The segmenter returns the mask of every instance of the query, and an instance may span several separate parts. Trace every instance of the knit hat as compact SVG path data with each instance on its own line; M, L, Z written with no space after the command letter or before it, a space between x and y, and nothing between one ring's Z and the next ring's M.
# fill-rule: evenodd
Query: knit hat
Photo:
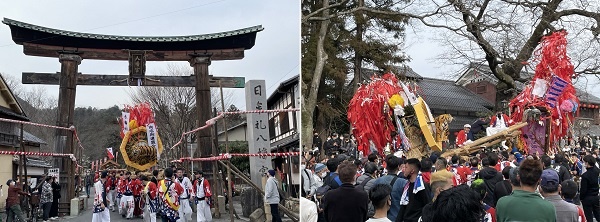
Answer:
M11 179L9 179L6 183L7 186L11 186L9 185L14 181Z
M275 170L268 170L268 174L273 177L274 175L275 177Z
M316 164L315 168L315 172L319 172L325 168L327 166L323 165L325 164L319 163L317 164Z

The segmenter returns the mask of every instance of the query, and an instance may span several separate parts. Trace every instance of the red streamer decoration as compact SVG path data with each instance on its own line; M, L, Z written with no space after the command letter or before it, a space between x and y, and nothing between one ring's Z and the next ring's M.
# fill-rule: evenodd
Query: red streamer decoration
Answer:
M360 86L351 100L349 104L347 115L357 141L358 149L366 155L370 153L370 140L374 143L379 153L383 153L383 148L387 143L391 141L391 132L395 130L393 122L390 118L392 109L384 110L384 106L388 101L390 97L403 91L396 78L392 73L388 73L379 78L373 77L369 84Z

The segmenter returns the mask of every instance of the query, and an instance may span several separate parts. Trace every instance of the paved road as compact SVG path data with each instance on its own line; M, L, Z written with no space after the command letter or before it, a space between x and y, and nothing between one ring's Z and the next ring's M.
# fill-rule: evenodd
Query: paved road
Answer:
M87 207L84 212L80 213L80 215L76 217L64 217L57 220L60 222L87 222L91 221L93 212L91 208L93 200L91 198L86 201L88 202ZM132 222L137 221L141 222L144 220L140 218L126 220L128 219L123 218L116 212L111 212L110 214L111 222ZM229 215L227 212L226 214L222 214L220 219L213 219L213 221L218 222L222 222L229 221ZM241 217L241 205L234 202L234 206ZM250 221L246 217L241 219L237 219L234 221ZM196 221L196 214L193 214L192 218L194 222Z

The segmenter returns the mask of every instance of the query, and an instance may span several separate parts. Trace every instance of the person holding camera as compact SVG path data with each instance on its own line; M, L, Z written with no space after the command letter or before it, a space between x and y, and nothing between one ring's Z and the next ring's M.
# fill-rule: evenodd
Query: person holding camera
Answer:
M19 187L19 181L10 179L6 183L8 187L8 195L6 203L7 211L7 216L8 214L7 220L8 222L12 221L15 216L17 217L19 221L25 221L25 218L22 211L19 203L20 199L19 195L25 195L30 196L30 194L22 191Z

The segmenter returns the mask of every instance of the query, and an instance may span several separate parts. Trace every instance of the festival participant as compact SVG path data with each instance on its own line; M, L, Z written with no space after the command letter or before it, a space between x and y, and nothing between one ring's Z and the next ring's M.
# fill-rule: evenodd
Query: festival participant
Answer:
M485 212L481 203L479 200L479 195L467 186L457 186L440 193L436 201L431 206L432 211L422 214L422 222L438 222L442 221L455 222L476 222L483 221L482 216Z
M518 176L520 180L521 189L513 190L513 194L499 199L496 209L497 221L501 222L510 221L541 221L552 222L556 221L556 212L554 206L549 202L542 199L535 191L539 183L543 169L543 166L541 162L536 160L526 159L521 164L519 168Z
M327 192L323 198L323 206L325 217L328 221L363 222L367 220L367 212L368 198L367 194L364 190L354 187L355 181L355 166L350 162L344 162L339 165L338 171L341 182L342 180L342 185L337 189Z
M455 175L447 171L439 171L432 174L431 175L430 186L433 193L433 194L432 203L442 191L447 190L453 187L454 176Z
M464 127L464 129L458 132L456 140L456 145L457 147L461 147L465 145L466 142L470 141L474 141L474 139L473 135L470 131L471 126L469 124L465 124Z
M485 214L482 221L487 222L496 222L496 210L492 207L484 203L483 200L487 194L487 193L484 181L481 179L477 179L471 184L470 188L479 194L478 199L481 203L486 213Z
M460 159L458 155L453 155L451 158L451 164L448 171L449 171L454 174L454 178L456 179L455 185L460 185L464 183L466 181L462 181L459 172L459 159Z
M470 167L471 165L470 172L472 172L468 175L467 176L467 185L470 186L473 180L474 181L476 179L479 173L479 167L478 169L479 164L479 160L477 157L473 157L470 161Z
M510 171L510 173L509 178L512 189L512 191L516 190L520 190L521 189L520 180L518 177L519 168L518 167L516 168L512 168Z
M117 207L119 203L116 202L116 192L117 182L117 178L115 177L116 173L115 171L112 171L107 178L106 186L108 191L107 196L109 207L109 208L113 213Z
M197 218L197 222L211 221L212 217L209 203L212 195L211 192L209 181L204 179L203 172L195 172L196 179L193 185L193 193L195 193L196 197Z
M404 188L400 203L404 208L400 220L406 222L417 222L421 216L423 207L431 201L430 195L431 191L429 184L424 183L422 177L419 173L421 166L419 160L415 158L411 158L406 161L405 167L403 171L405 177L408 178L409 182Z
M495 184L495 193L494 191L495 197L495 204L501 198L505 196L510 195L512 192L512 187L510 181L510 172L513 168L509 166L505 167L502 171L502 173L504 180L500 181Z
M556 171L552 169L545 169L542 173L540 185L540 192L546 201L548 201L554 205L557 217L556 222L578 222L578 207L573 204L569 203L565 201L559 196L560 188L559 177Z
M136 172L136 174L132 176L133 191L134 201L134 214L133 212L134 217L142 217L143 213L142 205L143 201L141 197L142 192L144 187L142 182L140 178L141 175L140 172Z
M92 177L89 171L88 172L86 175L84 180L85 186L87 197L88 199L90 196L90 188L94 182Z
M112 205L117 205L117 206L113 208L113 209L113 213L115 209L114 208L117 208L120 215L122 208L120 204L121 203L121 199L123 195L120 188L124 182L124 177L125 177L122 172L120 173L118 178L116 178L116 200L114 204Z
M386 184L377 184L368 192L369 196L369 199L375 208L375 212L374 216L367 220L366 222L391 222L391 220L387 217L387 213L390 208L391 204L391 187Z
M135 184L134 183L130 177L131 177L131 173L130 172L126 172L124 178L121 182L119 189L123 196L121 198L119 206L119 213L123 217L129 219L133 218L134 206L135 206L134 201L133 192Z
M599 186L598 179L600 171L596 166L596 162L595 158L590 155L586 155L583 159L585 165L586 171L581 177L580 197L581 201L586 217L587 221L593 221L594 217L598 221L600 221L600 200L598 195L599 193Z
M184 176L182 168L178 168L176 172L177 180L184 188L184 192L180 195L179 199L180 203L179 212L180 218L178 221L182 222L191 221L192 219L191 217L193 212L190 206L190 204L189 199L195 196L194 189L193 185L189 178Z
M369 163L365 164L364 170L364 174L360 176L356 179L356 185L361 187L368 193L370 189L374 186L377 178L376 177L377 166L373 163L367 162Z
M585 214L582 208L574 203L575 196L576 196L578 191L578 187L577 183L571 180L566 180L561 183L560 193L562 198L567 202L577 206L578 210L578 222L586 222Z
M174 173L172 168L168 168L164 170L164 179L159 181L158 189L159 203L160 208L161 212L162 220L168 222L175 222L180 217L178 212L179 206L179 196L184 192L184 188L178 182L174 181Z
M404 187L407 183L407 180L397 176L397 172L399 171L400 163L400 159L393 155L387 155L386 158L386 167L388 174L384 176L377 179L375 184L382 184L391 185L392 189L391 193L392 203L387 213L388 219L392 221L396 221L397 216L402 213L400 205L400 201L402 196Z
M156 214L158 205L157 190L158 192L156 183L150 181L147 176L143 175L142 174L141 178L144 188L142 192L142 196L145 200L144 203L145 203L143 211L143 216L144 222L156 222Z
M100 180L94 184L95 193L94 200L94 209L92 218L92 222L110 222L110 213L106 207L108 203L107 202L105 184L107 179L108 173L105 171L103 171L100 176Z
M423 179L425 183L430 183L430 180L432 172L432 165L433 165L432 161L428 158L423 158L421 161L421 172Z

